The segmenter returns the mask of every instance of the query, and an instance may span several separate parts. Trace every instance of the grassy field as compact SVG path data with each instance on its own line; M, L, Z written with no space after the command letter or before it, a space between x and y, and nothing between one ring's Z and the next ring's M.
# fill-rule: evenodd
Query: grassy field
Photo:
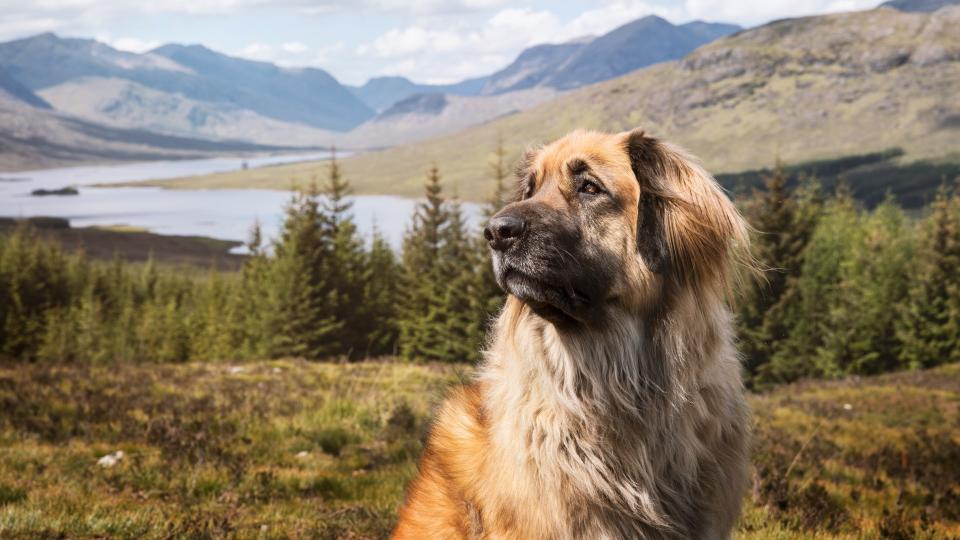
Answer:
M418 366L395 363L329 364L277 361L234 366L211 364L90 367L0 364L0 537L32 538L95 537L383 538L391 528L407 482L413 473L431 411L449 386L470 377L468 366ZM751 398L756 420L755 480L740 527L739 538L957 538L960 527L960 364L934 370L839 382L798 384ZM98 465L98 460L119 450L125 454L111 467Z

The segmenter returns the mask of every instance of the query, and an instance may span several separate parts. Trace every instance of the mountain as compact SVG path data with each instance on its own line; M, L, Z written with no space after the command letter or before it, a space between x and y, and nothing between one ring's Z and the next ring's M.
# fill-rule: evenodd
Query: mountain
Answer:
M538 87L566 90L612 78L655 63L680 58L697 47L740 29L737 25L702 22L698 21L676 26L659 17L648 16L626 24L600 37L585 37L559 44L541 44L523 50L510 65L488 76L471 79L448 85L432 85L418 84L402 77L381 77L372 79L362 86L354 89L354 93L373 109L383 112L392 105L417 94L445 93L463 96L492 95Z
M325 71L313 68L286 69L267 63L229 57L198 45L167 45L143 54L120 51L91 39L62 38L50 33L0 44L0 67L34 93L69 83L77 101L91 98L82 94L100 91L104 80L124 80L168 95L170 99L185 99L203 103L233 107L280 122L304 124L317 129L347 130L372 117L373 111Z
M881 4L881 7L888 7L902 11L909 12L932 12L944 7L954 5L960 5L960 0L892 0Z
M6 70L0 68L0 93L3 93L12 98L32 106L45 109L51 108L49 104L25 87L11 76Z
M0 171L72 165L82 163L200 158L216 156L224 153L289 151L295 149L288 146L269 146L240 142L202 140L158 134L141 130L112 128L27 104L21 100L0 92L0 156Z
M937 164L960 163L960 31L960 8L949 8L928 14L882 9L777 21L718 40L677 61L658 64L622 77L569 92L539 106L443 137L346 158L342 167L358 192L421 195L424 172L436 162L449 190L468 200L483 200L491 191L488 163L499 137L515 160L524 149L553 139L575 128L626 130L641 126L650 133L689 148L713 173L733 173L770 167L778 158L790 164L888 152L891 167L922 167L935 172ZM320 174L322 165L304 164L271 170L273 180L246 173L180 181L179 186L242 186L250 184L279 187ZM884 183L867 173L862 180L883 193ZM920 179L901 176L903 190L915 189ZM940 173L924 182L940 183Z
M39 95L56 109L89 121L120 128L134 128L162 133L219 140L243 140L263 144L314 145L330 141L335 137L332 132L315 128L301 123L285 122L265 116L231 103L198 101L180 95L161 91L124 79L116 78L84 77L40 90Z
M206 90L194 93L182 92L187 96L206 101L229 102L271 118L289 122L302 122L318 128L345 131L373 116L373 112L351 92L324 70L313 68L281 68L270 63L234 58L218 53L200 45L165 45L151 52L165 57L200 74L211 87L212 96ZM184 90L176 86L176 91Z
M442 93L469 96L478 94L486 81L486 77L468 79L458 83L443 85L420 84L415 83L404 77L397 76L373 77L360 87L351 87L352 92L372 109L379 112L385 110L394 104L418 94L433 94Z
M413 142L456 132L463 129L514 114L549 100L557 95L557 91L547 88L533 88L488 96L469 96L433 93L415 94L396 103L371 120L343 135L335 135L334 140L337 146L353 148L380 148Z
M657 16L647 16L619 27L599 37L554 45L540 45L526 50L508 67L490 76L481 93L490 94L541 86L562 90L567 90L610 79L653 64L680 58L702 45L718 38L738 31L740 26L697 21L677 26Z
M480 91L484 94L494 94L539 86L549 79L559 66L563 66L580 50L590 41L579 40L560 44L544 44L531 47L522 51L515 61L505 68L490 76Z

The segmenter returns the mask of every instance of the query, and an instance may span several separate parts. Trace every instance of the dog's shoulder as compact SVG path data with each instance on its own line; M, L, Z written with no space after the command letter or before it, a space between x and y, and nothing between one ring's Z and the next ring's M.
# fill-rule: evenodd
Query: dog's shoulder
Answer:
M420 463L418 476L409 489L406 502L393 537L397 539L418 538L469 538L474 536L478 526L475 501L485 458L488 440L482 404L480 387L475 384L454 389L441 407L432 428Z

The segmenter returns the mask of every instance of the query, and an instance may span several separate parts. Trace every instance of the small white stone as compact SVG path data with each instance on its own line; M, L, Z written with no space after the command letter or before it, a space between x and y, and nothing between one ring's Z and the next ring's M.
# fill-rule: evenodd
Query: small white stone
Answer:
M261 532L265 532L268 531L268 525L264 524L260 527Z
M277 374L282 372L282 370L280 368L276 367L275 366L272 370L273 373Z
M106 468L112 467L116 465L120 460L122 460L125 454L121 449L113 453L109 454L102 457L97 461L97 465Z
M309 453L306 451L301 451L296 454L296 458L301 459L305 459L309 457Z
M242 373L246 370L241 366L231 366L227 369L228 373L233 375Z
M853 408L852 404L848 403L844 403L843 405L843 409L848 411L853 409Z

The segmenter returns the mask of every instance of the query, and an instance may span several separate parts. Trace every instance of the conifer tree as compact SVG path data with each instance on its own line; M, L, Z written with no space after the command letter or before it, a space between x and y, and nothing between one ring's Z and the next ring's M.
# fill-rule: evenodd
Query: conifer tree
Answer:
M501 309L504 299L504 294L497 284L493 270L492 256L488 242L481 232L486 223L507 203L507 188L508 172L505 160L506 155L502 140L500 136L490 168L494 185L494 190L483 209L483 221L476 237L476 251L483 255L478 258L480 267L476 271L478 284L475 298L477 305L476 313L480 320L480 332L485 333L488 329L488 324Z
M354 357L362 356L365 352L370 330L363 306L365 283L370 278L365 258L363 242L358 233L351 211L353 203L347 199L350 192L349 182L343 177L334 153L329 163L329 175L324 189L321 210L325 249L324 264L321 270L324 274L326 303L339 326L336 342L332 349L338 354Z
M762 278L753 282L739 306L741 346L748 375L753 377L772 359L781 340L785 339L789 331L788 315L795 296L793 289L803 263L803 254L820 212L819 184L813 179L806 179L793 195L787 187L788 177L779 160L771 174L765 177L762 191L755 192L745 205L744 212L756 232L753 241L753 253L762 271Z
M849 259L855 242L859 219L854 202L847 192L840 191L826 205L807 246L802 255L803 261L799 274L784 296L790 303L783 302L785 309L779 313L773 312L786 335L778 339L769 361L757 371L757 384L788 382L802 377L821 376L831 372L833 366L818 363L817 351L823 344L823 327L829 322L830 301L836 299L844 262Z
M448 321L449 314L444 303L444 296L447 284L443 281L446 277L441 259L444 240L450 217L442 192L439 171L434 164L428 173L425 189L425 201L417 205L410 228L404 237L401 279L403 296L398 317L399 335L399 346L402 357L409 359L446 359L444 328Z
M918 266L914 273L908 299L903 309L898 335L902 341L902 349L899 356L904 365L913 368L923 368L960 360L960 197L942 185L931 207L931 213L923 222L918 257Z
M320 216L318 191L314 183L307 191L296 194L288 206L282 232L274 248L274 257L270 264L270 302L273 313L269 330L276 335L271 352L271 356L299 356L311 359L321 359L335 352L337 347L334 338L343 324L330 311L327 282L322 272L325 260L324 229Z
M394 252L380 232L374 227L370 248L367 257L368 279L364 281L363 309L367 342L365 356L376 356L396 353L397 339L397 314L399 268Z
M888 195L886 200L871 213L864 215L858 220L856 228L848 231L853 243L849 257L840 264L840 279L834 294L823 300L829 307L824 324L820 328L822 344L817 351L817 363L826 375L873 374L896 369L899 363L900 344L896 334L898 307L906 300L909 282L903 277L911 275L915 252L912 231L903 212L897 205L892 196Z
M473 238L469 235L460 203L455 199L449 206L449 222L444 235L444 242L441 254L441 271L444 281L444 308L447 313L444 330L444 345L442 355L446 359L454 361L472 361L477 359L485 329L484 314L479 308L483 306L476 301L480 298L478 267L478 256Z

